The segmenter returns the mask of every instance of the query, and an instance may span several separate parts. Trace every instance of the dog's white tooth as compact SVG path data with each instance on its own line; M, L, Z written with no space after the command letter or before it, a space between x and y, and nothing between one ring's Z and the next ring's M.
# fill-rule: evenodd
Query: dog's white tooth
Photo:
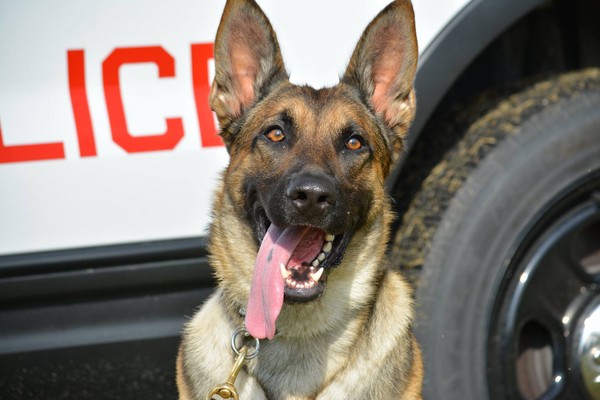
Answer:
M325 237L325 241L330 242L332 242L335 238L335 236L331 234L327 234Z
M281 275L283 278L285 280L292 275L291 271L288 271L283 263L280 263L280 267Z
M314 267L318 267L320 263L321 262L317 259L315 259L314 261L313 259L312 266Z
M320 252L317 258L321 263L326 257L325 253L321 252L321 254Z
M329 253L332 249L332 243L330 242L326 242L322 249L324 253Z
M324 268L322 267L315 272L309 274L313 281L318 282L322 275L324 271Z

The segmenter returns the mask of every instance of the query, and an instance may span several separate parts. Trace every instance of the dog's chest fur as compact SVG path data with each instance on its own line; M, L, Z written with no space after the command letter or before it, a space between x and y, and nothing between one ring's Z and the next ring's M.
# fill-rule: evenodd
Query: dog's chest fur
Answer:
M321 400L379 398L415 399L414 393L401 393L410 379L412 363L418 361L413 354L418 351L408 328L413 315L405 313L410 307L410 290L396 273L385 278L372 308L350 319L336 329L309 337L291 337L279 336L270 341L264 341L258 358L249 362L235 382L242 399ZM187 341L182 349L190 366L187 370L188 379L195 382L195 390L200 400L202 393L206 393L217 383L224 381L233 363L227 332L237 329L220 300L223 294L218 290L186 328ZM300 315L289 316L296 318Z
M254 375L264 388L269 398L313 398L323 386L323 382L329 380L346 363L345 359L350 352L350 342L339 338L332 341L328 338L292 339L278 338L263 346L261 360L249 365L249 372Z

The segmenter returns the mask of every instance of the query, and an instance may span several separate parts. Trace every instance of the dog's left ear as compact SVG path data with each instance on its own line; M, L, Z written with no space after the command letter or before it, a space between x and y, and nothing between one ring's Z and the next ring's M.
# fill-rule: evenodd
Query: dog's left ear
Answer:
M403 139L414 117L416 109L416 104L413 84L417 66L418 54L413 9L409 0L396 0L387 6L366 28L354 51L342 81L358 88L365 97L376 114L381 117L387 126L393 131L394 135L391 139L395 158L402 149Z
M272 27L266 16L254 0L228 0L226 4L218 30L215 42L215 78L211 88L210 101L211 108L216 113L222 128L238 118L256 102L263 91L267 91L269 86L280 80L288 78L280 51L277 39ZM222 130L221 134L227 145L231 139L226 130Z

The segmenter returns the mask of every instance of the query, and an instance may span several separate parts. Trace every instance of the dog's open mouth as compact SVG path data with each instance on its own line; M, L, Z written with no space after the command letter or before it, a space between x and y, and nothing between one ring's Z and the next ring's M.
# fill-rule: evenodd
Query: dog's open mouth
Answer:
M284 301L291 303L301 303L313 301L323 294L329 271L340 262L350 237L350 233L334 234L313 226L296 226L280 227L269 223L261 243L256 259L246 317L246 327L252 336L259 338L273 338L275 331L275 323Z
M330 270L331 262L335 257L334 244L337 251L342 236L339 235L336 241L336 236L332 234L328 234L318 228L308 227L303 227L298 230L298 234L302 236L299 243L293 251L289 260L285 265L282 262L279 266L281 275L284 281L284 300L290 302L304 302L311 301L319 297L323 292L327 274L324 272Z

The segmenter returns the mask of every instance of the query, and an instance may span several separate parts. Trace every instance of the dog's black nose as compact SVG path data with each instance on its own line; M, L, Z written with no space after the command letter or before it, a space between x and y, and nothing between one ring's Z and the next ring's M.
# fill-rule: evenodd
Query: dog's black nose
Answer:
M335 183L328 176L304 175L299 175L292 179L289 184L286 193L287 196L292 202L298 211L308 216L316 215L320 214L336 203L337 198L336 194Z

